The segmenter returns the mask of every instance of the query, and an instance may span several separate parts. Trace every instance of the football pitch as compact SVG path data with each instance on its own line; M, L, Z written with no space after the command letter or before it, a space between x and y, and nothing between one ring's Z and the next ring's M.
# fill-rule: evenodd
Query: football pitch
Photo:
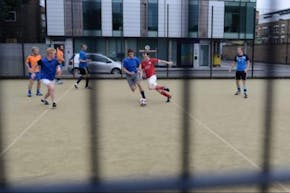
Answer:
M41 97L34 96L30 98L26 97L27 86L28 80L1 80L2 112L4 148L0 155L4 158L8 177L8 182L13 185L22 185L73 181L84 182L89 178L90 172L90 91L81 87L76 90L73 86L74 80L65 80L63 85L56 85L57 109L52 109L39 103ZM154 91L148 91L146 81L142 82L149 104L142 108L138 103L140 96L138 92L132 93L125 80L96 80L97 101L98 105L96 122L99 130L98 144L99 150L100 175L104 179L122 179L149 178L155 176L179 175L181 166L181 136L183 113L185 108L183 104L183 80L158 80L161 85L165 85L169 87L173 96L171 103L165 103L166 99ZM248 90L249 98L245 99L241 96L234 96L235 88L234 80L190 80L190 111L186 113L190 119L191 155L191 170L197 175L201 173L221 173L233 170L259 170L261 162L265 109L265 98L266 80L248 80ZM273 154L271 158L274 168L279 168L290 164L290 118L290 99L289 80L274 80L273 128ZM215 189L214 192L223 191L237 192L242 191L257 192L257 187L237 187L228 189ZM276 184L270 189L274 192L290 192L290 185L284 184ZM43 86L42 93L46 91Z

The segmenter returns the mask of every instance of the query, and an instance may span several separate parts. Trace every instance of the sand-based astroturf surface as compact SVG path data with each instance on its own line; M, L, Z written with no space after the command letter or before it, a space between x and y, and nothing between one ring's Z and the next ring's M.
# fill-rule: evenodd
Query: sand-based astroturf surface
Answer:
M69 180L80 181L86 181L90 173L90 131L89 112L90 108L89 97L90 91L82 88L74 89L72 80L65 80L63 85L56 85L57 109L52 109L40 104L40 98L35 96L31 98L26 97L27 80L1 80L2 105L1 103L3 126L4 149L0 155L4 158L9 182L13 185L54 182L64 182ZM170 87L173 98L172 103L166 104L164 98L154 91L148 91L146 82L142 83L146 91L148 102L147 107L140 107L138 103L140 97L138 92L132 93L125 80L97 80L98 119L99 136L98 141L100 155L99 159L101 176L105 179L119 179L124 178L133 179L137 177L146 178L179 174L181 165L181 142L182 118L184 109L182 94L183 85L182 80L159 80L159 83ZM248 80L249 99L233 95L235 89L234 80L190 80L191 96L191 112L187 112L190 119L191 133L191 154L192 162L191 169L196 173L220 173L233 170L258 170L261 163L261 155L264 120L265 90L266 80ZM289 80L274 80L275 85L273 117L274 122L273 149L272 159L274 167L290 165L290 117L290 99ZM283 192L290 192L290 185L278 184L273 186L272 191ZM233 188L230 190L256 191L255 186L246 188ZM41 91L45 93L44 86Z

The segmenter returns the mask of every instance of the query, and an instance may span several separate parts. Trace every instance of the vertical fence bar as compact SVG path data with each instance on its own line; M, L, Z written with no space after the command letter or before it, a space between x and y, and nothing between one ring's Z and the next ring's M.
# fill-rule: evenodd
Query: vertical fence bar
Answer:
M3 93L2 90L2 83L0 80L0 108L1 106L0 113L0 152L3 152L3 143L4 135L3 137L4 121L3 116L2 116L4 111L3 108L2 96L1 93ZM7 188L6 173L5 164L3 156L0 156L0 189L4 189Z
M212 5L211 10L211 32L210 47L210 79L212 79L213 75L213 14L214 8Z
M254 75L254 71L255 61L254 62L255 58L255 47L256 31L256 10L254 7L253 20L253 33L252 48L252 56L251 60L252 64L251 76L253 79Z
M166 23L167 21L166 28L167 28L166 31L166 36L167 38L166 37L167 43L167 53L168 51L167 55L169 60L169 5L170 4L166 3ZM167 63L167 79L169 76L169 66Z
M268 176L271 171L271 164L272 148L273 122L274 92L274 84L272 79L274 74L273 73L273 65L266 65L266 82L265 97L266 95L265 104L264 129L262 147L263 151L262 152L262 171L263 175ZM267 179L264 183L261 183L261 185L260 189L262 193L268 192L269 190L270 183ZM273 53L275 53L275 51L271 50L269 48L266 50L268 58L273 57ZM271 1L272 5L274 5L274 1Z
M190 115L191 113L191 97L190 95L191 89L189 69L185 70L183 75L184 77L183 84L183 107L182 118L183 116L182 123L182 132L181 139L182 143L181 150L181 156L182 160L181 161L182 165L181 172L181 180L186 181L190 176L190 164L191 158L190 160L191 151L191 147L190 149L191 143L190 120L189 114ZM183 187L182 192L187 192L189 191L187 187Z
M20 8L21 10L21 28L20 26L21 34L21 48L22 60L23 74L23 78L25 78L26 74L25 56L25 52L24 39L24 21L23 21L25 17L23 13L23 1Z
M71 29L72 45L72 57L73 55L72 59L73 73L74 71L73 75L73 78L75 78L75 60L74 62L75 54L75 47L74 32L74 0L71 0Z
M289 18L287 21L287 29L286 27L287 33L286 48L286 55L285 60L285 64L288 64L288 52L289 48L288 50L289 44Z
M263 143L262 162L262 171L264 175L268 175L271 170L271 165L272 145L273 125L273 110L274 104L273 106L274 98L274 84L272 79L273 73L273 69L272 65L267 65L266 69L267 73L267 81L266 88L265 93L266 91L265 108L264 129ZM269 182L266 182L261 184L261 192L268 192L269 186ZM270 50L268 50L269 54L271 55Z
M94 184L98 183L100 179L100 171L99 150L99 140L98 110L98 105L97 86L97 81L95 78L91 79L91 85L92 87L90 91L89 98L90 115L89 116L90 128L89 132L90 146L89 144L90 152L90 166L91 172L90 181L93 185Z

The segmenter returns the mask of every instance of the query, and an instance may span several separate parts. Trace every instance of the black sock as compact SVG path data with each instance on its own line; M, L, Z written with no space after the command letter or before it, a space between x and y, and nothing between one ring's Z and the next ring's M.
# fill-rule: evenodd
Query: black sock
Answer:
M79 81L80 83L83 78L82 76L81 76L80 76L77 81L77 84L79 84Z
M89 82L89 78L86 78L86 83L85 87L88 87Z
M142 98L146 99L145 94L145 92L143 91L139 92L141 93Z
M60 81L60 78L57 78L57 81Z

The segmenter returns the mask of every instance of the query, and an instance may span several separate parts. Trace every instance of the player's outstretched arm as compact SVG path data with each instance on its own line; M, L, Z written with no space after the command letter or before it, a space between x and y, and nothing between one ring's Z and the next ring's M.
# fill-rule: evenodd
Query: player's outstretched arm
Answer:
M160 60L159 58L158 62L160 63L167 64L171 66L173 63L172 61Z

